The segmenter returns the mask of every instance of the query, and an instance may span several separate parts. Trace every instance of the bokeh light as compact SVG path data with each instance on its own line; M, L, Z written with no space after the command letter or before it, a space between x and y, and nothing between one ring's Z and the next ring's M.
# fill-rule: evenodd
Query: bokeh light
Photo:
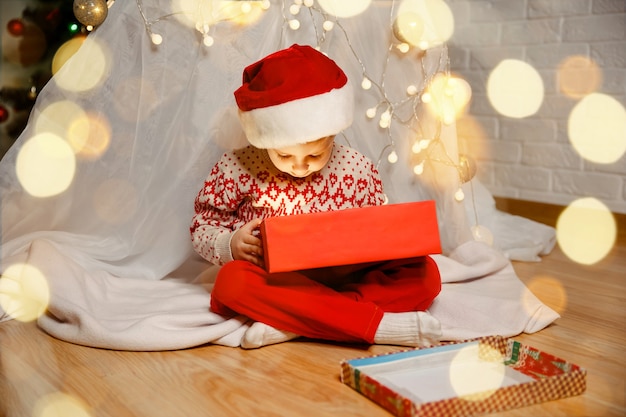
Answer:
M461 349L455 356L450 365L449 375L451 384L456 393L459 397L469 401L480 401L486 399L502 386L505 375L505 368L503 356L499 351L486 345L473 344Z
M393 32L397 39L403 42L405 42L417 47L422 40L422 36L424 32L424 24L421 18L417 13L409 12L405 12L398 15L393 24Z
M187 26L203 32L208 32L210 27L221 21L229 21L241 25L247 25L256 22L261 16L263 11L267 9L268 5L266 1L254 1L190 0L172 0L172 7L173 16L180 22Z
M446 124L453 124L460 115L464 114L471 97L471 89L468 83L463 79L446 75L442 73L437 73L422 96L422 100L430 114Z
M243 26L250 25L259 20L267 6L263 1L223 1L220 10L221 19Z
M14 319L24 322L34 321L46 311L50 298L49 288L46 279L39 269L31 265L22 263L17 263L7 267L0 277L0 307L9 315Z
M53 75L57 73L60 69L80 48L84 42L86 37L82 35L78 35L67 41L60 46L55 53L52 60L51 69Z
M52 133L41 133L35 135L25 142L19 151L16 161L16 172L19 182L29 194L35 197L48 197L60 194L68 188L73 180L76 167L76 161L74 152L70 145L62 138Z
M442 0L424 0L420 1L410 0L403 0L399 6L397 17L415 15L419 16L423 27L423 32L421 38L416 45L423 50L443 44L451 38L454 32L454 17L448 5Z
M86 112L77 104L68 100L64 100L52 103L44 108L36 117L34 125L36 133L51 133L66 140L78 158L93 160L102 156L109 147L111 139L111 128L108 120L100 114Z
M569 258L578 263L588 265L595 264L606 256L614 246L616 240L617 230L616 221L609 209L599 200L590 197L576 200L563 210L557 221L556 230L557 241L561 249Z
M344 18L356 16L365 11L371 4L372 0L317 0L317 2L321 8L328 13L340 18Z
M172 12L174 17L180 22L192 28L195 28L197 23L204 24L213 24L215 20L213 9L215 5L215 0L206 1L196 0L172 0Z
M48 394L40 398L35 405L33 412L33 417L91 417L92 415L87 405L81 400L71 395L60 392L53 392L55 393Z
M493 69L488 78L487 83L487 94L490 102L496 111L505 116L516 118L522 118L530 116L534 114L539 110L544 98L544 87L543 80L535 69L525 62L511 59L507 59L502 61Z
M94 192L92 201L94 210L99 217L108 223L113 224L120 224L125 222L135 214L138 206L138 199L137 192L134 186L126 180L120 179L109 179L100 184Z
M36 133L50 133L62 138L67 138L71 127L75 121L83 119L87 117L86 113L77 103L67 100L61 100L50 104L43 108L40 113L36 115L34 122L34 128Z
M568 134L571 144L581 157L592 162L604 164L614 163L622 157L626 151L626 111L623 105L615 99L605 94L593 93L580 100L571 112L568 121Z
M66 62L60 70L56 73L54 78L58 86L65 90L73 92L83 92L91 90L99 86L104 80L109 71L110 63L110 55L101 43L89 37L87 37L77 53L81 53L81 59L69 61L70 65Z
M543 303L561 315L566 310L568 301L567 293L562 283L558 280L552 277L544 275L538 275L540 276L533 277L531 281L527 283L527 287L530 293L528 293L526 298L522 300L525 307L530 315L534 314L533 308L536 308L536 301L529 296L531 292L535 296L540 298Z
M109 146L111 138L111 129L108 120L100 114L85 113L83 117L75 118L68 129L67 136L67 140L78 157L90 160L97 159L105 153Z
M578 99L597 91L602 81L602 74L600 69L594 61L584 56L575 55L567 58L559 65L557 73L557 79L560 91L567 96Z

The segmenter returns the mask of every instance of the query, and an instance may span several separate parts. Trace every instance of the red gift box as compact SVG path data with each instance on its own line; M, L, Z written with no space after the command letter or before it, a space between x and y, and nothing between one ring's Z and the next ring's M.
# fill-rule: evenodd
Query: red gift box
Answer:
M263 242L265 267L271 273L399 259L442 253L436 212L435 201L426 201L347 209L335 211L266 218L261 225L261 234Z

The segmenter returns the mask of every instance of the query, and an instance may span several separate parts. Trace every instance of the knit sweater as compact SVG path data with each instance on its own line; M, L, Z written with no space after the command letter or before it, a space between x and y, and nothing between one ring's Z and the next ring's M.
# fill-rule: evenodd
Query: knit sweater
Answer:
M383 186L377 170L369 159L352 148L334 144L330 159L324 168L304 178L295 178L275 168L265 150L250 146L237 150L225 153L211 171L195 200L195 212L190 229L194 249L205 259L214 264L221 265L232 260L230 241L233 232L250 221L275 216L321 212L368 206L381 205L384 201Z

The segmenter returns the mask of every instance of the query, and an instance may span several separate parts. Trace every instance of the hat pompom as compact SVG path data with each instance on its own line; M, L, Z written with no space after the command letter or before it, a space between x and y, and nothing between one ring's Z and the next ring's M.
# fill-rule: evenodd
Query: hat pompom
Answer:
M289 48L273 53L244 69L242 86L234 92L239 111L239 117L249 142L259 148L279 148L308 142L339 133L352 123L354 107L353 91L346 75L335 62L322 53L309 46L293 45Z

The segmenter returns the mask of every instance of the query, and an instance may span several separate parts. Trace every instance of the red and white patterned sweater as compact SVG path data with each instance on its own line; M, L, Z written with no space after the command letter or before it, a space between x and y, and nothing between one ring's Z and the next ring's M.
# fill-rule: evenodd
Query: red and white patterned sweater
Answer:
M383 185L376 168L368 158L351 148L335 144L327 166L306 178L295 178L275 168L265 150L250 146L224 154L209 174L195 201L195 212L190 229L194 249L204 258L214 264L221 265L232 260L230 248L230 239L233 232L251 220L269 217L347 209L357 207L380 205L384 203Z

